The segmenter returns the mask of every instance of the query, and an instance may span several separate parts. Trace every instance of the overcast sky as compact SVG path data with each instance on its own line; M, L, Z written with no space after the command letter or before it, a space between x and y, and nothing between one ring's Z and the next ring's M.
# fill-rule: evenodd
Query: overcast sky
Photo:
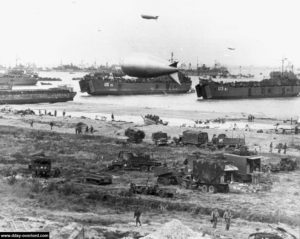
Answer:
M226 65L266 65L275 66L280 65L281 57L286 57L300 68L300 1L284 0L169 0L40 0L0 0L0 24L1 28L0 49L0 64L15 64L17 57L20 63L33 62L39 65L55 65L61 63L92 63L96 60L98 64L113 63L118 63L128 55L135 53L145 53L168 59L173 51L176 58L183 62L196 64L198 56L199 63L213 64L215 60ZM146 20L141 18L141 14L159 15L159 20ZM231 51L227 47L232 47L237 50Z

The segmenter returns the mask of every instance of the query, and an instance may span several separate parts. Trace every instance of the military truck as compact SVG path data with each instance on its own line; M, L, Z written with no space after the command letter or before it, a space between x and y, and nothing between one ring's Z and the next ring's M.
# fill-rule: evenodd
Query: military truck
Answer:
M60 174L60 172L59 168L52 168L52 164L51 159L46 157L43 155L37 155L39 156L34 156L31 160L30 164L28 166L29 169L32 174L33 177L42 177L46 178L53 177L58 177Z
M148 185L148 183L145 185L138 185L134 183L131 183L130 186L129 192L135 194L152 195L157 196L170 198L174 197L175 193L176 193L176 189L164 188L160 188L157 184L153 185Z
M206 154L202 154L197 152L192 154L188 155L187 162L188 171L186 176L183 177L182 181L182 185L187 188L195 189L199 189L206 194L207 192L212 193L222 192L225 193L229 192L229 187L228 182L234 180L234 176L238 169L234 166L230 164L225 160L221 154L214 154L210 155Z
M169 144L168 143L168 137L167 133L161 132L163 131L159 131L152 134L152 140L155 144L156 145L160 146L165 145Z
M245 146L246 142L245 144L245 139L243 138L230 138L226 136L227 137L220 137L217 144L218 148L224 148L222 147L231 148L238 148L242 146Z
M236 175L236 179L237 181L246 182L250 182L252 179L252 175L255 170L261 171L261 156L252 156L254 155L249 156L235 155L236 154L225 153L224 156L226 159L226 161L230 162L230 163L238 168L238 171Z
M112 161L111 165L109 165L108 169L111 170L118 170L122 169L129 170L135 170L150 171L155 167L163 165L158 161L153 159L150 155L151 154L141 153L136 153L128 151L120 151L117 159Z
M200 146L208 143L208 134L205 132L198 131L194 130L187 130L183 132L182 137L182 143L185 145L189 145L187 144L193 145Z

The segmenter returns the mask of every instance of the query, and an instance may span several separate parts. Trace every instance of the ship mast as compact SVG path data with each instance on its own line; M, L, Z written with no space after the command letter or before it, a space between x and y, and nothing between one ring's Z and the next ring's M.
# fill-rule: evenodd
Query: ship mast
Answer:
M284 66L284 61L288 59L287 58L283 58L282 61L282 68L281 75L283 78Z

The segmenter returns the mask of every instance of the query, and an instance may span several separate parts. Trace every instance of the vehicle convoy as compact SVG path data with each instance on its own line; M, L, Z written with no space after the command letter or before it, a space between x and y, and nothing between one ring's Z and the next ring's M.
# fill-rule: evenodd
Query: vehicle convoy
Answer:
M261 81L254 81L226 82L217 82L210 79L199 79L199 84L196 85L197 96L206 99L223 99L246 98L257 98L280 97L294 97L298 95L300 91L300 81L297 77L293 72L279 72L275 71L270 73L270 79L265 79Z
M145 185L138 185L134 183L131 183L130 186L129 192L134 194L138 194L151 195L163 197L172 198L176 193L176 189L166 188L162 188L157 185L158 184L152 185L148 185L148 183Z
M205 132L203 132L195 130L187 130L183 132L181 139L182 144L186 145L190 144L191 145L201 146L201 145L209 143L208 142L208 134Z
M187 188L197 189L198 188L203 192L207 192L211 193L222 192L226 193L229 192L229 187L228 182L234 180L234 176L238 169L238 168L226 161L222 155L218 154L208 155L197 153L189 154L187 158L188 174L182 178L183 180L182 184Z
M56 177L60 176L61 172L60 172L59 168L53 168L52 165L51 159L46 157L43 155L36 155L38 156L33 156L29 165L28 166L29 169L32 174L33 177L44 177L42 178Z
M128 78L123 74L117 74L111 75L99 72L86 75L79 82L81 92L86 92L91 95L126 95L159 94L170 94L187 93L191 88L191 79L180 72L174 73L179 80L180 84L175 81L170 75L163 75L155 77Z
M151 171L154 167L161 166L161 163L158 161L153 159L150 155L151 154L141 153L137 153L126 151L120 151L117 159L112 161L111 165L109 165L108 169L111 170L118 170L122 169L129 170L134 170Z

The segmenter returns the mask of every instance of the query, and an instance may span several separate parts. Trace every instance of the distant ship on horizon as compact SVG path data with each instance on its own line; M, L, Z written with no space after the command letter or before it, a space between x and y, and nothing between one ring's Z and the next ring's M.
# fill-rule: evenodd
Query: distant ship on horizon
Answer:
M14 68L0 75L0 85L5 85L20 86L24 85L22 86L36 85L38 81L38 75L32 72L29 72L25 71L27 70Z

